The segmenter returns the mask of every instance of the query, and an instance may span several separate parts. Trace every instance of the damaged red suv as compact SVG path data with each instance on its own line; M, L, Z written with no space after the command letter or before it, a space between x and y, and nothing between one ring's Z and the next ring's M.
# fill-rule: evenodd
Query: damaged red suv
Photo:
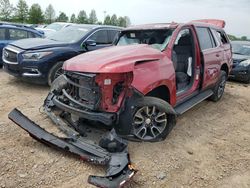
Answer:
M51 91L45 102L45 108L48 114L55 110L71 124L80 129L82 122L98 122L114 128L119 135L146 141L157 141L165 139L175 124L176 116L183 113L200 102L208 98L214 101L220 100L223 94L227 78L232 66L232 55L230 42L224 30L225 22L220 20L199 20L184 24L171 23L167 24L154 24L130 27L122 31L116 41L114 46L74 57L63 64L64 74L53 83Z

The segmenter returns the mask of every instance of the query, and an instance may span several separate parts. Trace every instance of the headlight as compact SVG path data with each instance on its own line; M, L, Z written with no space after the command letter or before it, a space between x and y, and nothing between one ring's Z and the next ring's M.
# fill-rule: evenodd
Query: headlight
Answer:
M245 60L239 63L241 64L238 65L246 67L250 65L250 59L246 60Z
M52 53L53 52L35 52L29 53L30 52L22 54L24 60L31 60L36 61Z

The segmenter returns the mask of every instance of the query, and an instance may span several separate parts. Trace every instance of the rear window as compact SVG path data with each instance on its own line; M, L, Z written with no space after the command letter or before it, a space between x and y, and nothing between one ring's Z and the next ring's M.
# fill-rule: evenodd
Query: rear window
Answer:
M213 38L209 29L205 27L197 27L196 29L199 40L200 46L201 49L204 50L212 48L216 46L215 42Z
M0 28L0 40L6 40L5 37L5 32L6 30L2 28Z

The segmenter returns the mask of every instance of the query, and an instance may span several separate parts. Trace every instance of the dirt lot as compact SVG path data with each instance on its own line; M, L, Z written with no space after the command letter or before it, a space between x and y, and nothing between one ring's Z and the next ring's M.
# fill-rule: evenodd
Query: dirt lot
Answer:
M216 103L205 101L180 117L178 118L177 125L169 136L165 141L158 143L130 143L129 148L132 160L139 170L133 181L127 187L244 187L250 187L250 86L234 83L228 83L224 97L220 102ZM8 75L0 70L0 159L0 187L93 187L85 183L89 174L102 174L104 173L102 168L83 162L74 157L48 147L34 140L25 132L8 120L7 115L9 111L15 107L19 108L29 117L40 124L47 122L45 115L41 114L39 110L48 91L48 87L35 85L24 83Z

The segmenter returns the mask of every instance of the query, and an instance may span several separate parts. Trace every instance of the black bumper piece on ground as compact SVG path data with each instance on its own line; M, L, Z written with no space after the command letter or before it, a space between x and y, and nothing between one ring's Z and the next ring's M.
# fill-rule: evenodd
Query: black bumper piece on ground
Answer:
M9 119L11 120L27 132L28 132L30 136L37 140L50 146L53 146L76 155L82 159L95 164L98 164L107 166L106 176L89 176L88 182L98 187L102 187L111 188L121 187L133 177L136 172L136 170L131 166L129 156L127 151L127 147L121 152L117 152L113 153L103 148L98 145L87 142L79 136L72 136L64 138L58 137L48 132L32 121L24 115L17 109L13 109L9 114ZM111 138L115 138L118 136L112 130L106 139ZM120 138L115 139L119 140Z

